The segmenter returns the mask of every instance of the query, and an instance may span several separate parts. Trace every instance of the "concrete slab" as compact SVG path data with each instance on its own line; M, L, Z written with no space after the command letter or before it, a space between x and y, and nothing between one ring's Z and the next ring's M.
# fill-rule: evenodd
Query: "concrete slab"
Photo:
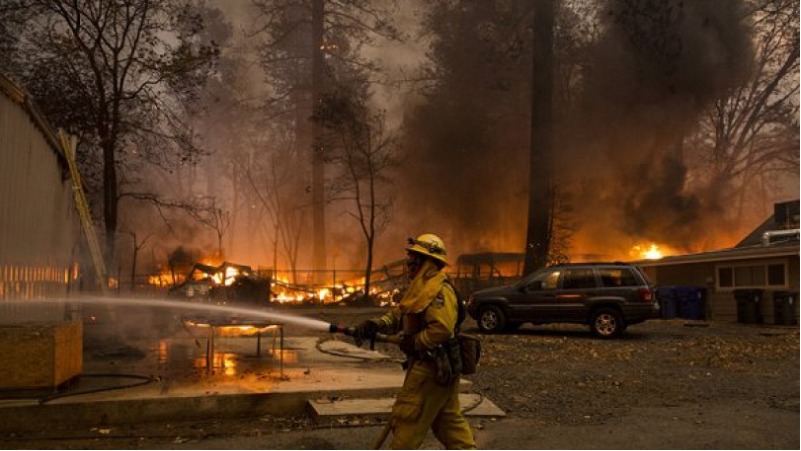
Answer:
M342 418L355 416L382 417L388 416L395 401L394 397L376 398L331 399L327 398L309 400L309 407L319 422L324 422L336 421ZM473 417L502 417L506 415L504 411L499 408L488 399L478 394L466 393L459 394L460 404L466 415Z
M156 341L131 339L117 346L90 347L86 355L82 377L50 396L29 396L19 393L12 397L0 397L0 431L21 432L50 421L78 427L145 422L224 417L251 417L261 415L287 416L308 412L310 399L333 399L386 398L384 411L389 412L392 397L402 385L405 374L400 364L381 352L357 348L349 342L330 337L300 336L286 337L282 340L263 338L259 346L254 338L217 338L212 361L207 359L203 337L179 335ZM469 391L470 381L462 380L461 391ZM462 404L468 406L473 404L467 397Z

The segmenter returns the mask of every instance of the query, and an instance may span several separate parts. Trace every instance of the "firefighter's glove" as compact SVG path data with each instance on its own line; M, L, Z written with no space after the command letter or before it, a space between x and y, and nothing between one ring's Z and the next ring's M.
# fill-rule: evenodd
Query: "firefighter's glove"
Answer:
M367 320L358 325L354 328L354 332L353 336L356 346L361 347L364 342L370 340L374 340L379 330L378 324L371 320Z
M409 355L415 355L416 353L415 342L414 335L410 334L403 334L400 341L399 345L400 349L404 354Z

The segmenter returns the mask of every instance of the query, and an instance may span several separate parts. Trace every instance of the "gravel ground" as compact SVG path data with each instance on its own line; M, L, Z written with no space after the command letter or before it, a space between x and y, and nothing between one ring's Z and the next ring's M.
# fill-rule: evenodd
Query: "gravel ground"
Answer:
M482 394L508 413L503 419L470 419L479 447L493 449L799 449L799 328L675 320L654 320L630 327L621 339L602 340L592 337L587 328L571 325L525 326L513 333L482 336L484 352L478 374L466 377L473 382L473 391ZM125 426L117 429L112 436L93 438L49 435L0 443L7 449L367 449L382 425L355 419L335 427L319 427L309 417L208 420L204 422ZM307 315L328 321L352 324L376 314L376 310L334 309L325 312L309 311ZM434 449L441 447L430 435L423 448ZM470 319L464 327L465 332L478 333Z

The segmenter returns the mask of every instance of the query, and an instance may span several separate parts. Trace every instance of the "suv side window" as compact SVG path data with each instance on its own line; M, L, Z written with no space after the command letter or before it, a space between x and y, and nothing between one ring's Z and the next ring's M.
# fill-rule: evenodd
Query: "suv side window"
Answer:
M606 287L638 286L640 283L631 268L598 268L598 270L603 286Z
M564 272L562 289L568 289L596 288L596 284L594 272L591 268L576 268L574 269L568 269Z
M526 288L529 292L530 291L553 290L557 288L557 284L561 272L557 270L553 271L544 271L540 273L527 283Z

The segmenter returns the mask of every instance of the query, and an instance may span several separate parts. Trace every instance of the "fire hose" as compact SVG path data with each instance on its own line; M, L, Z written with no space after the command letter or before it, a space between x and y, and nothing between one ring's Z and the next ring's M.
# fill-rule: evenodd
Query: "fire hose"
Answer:
M402 334L391 335L379 333L376 333L374 336L370 337L370 350L375 350L375 343L379 342L396 344L400 344L402 338ZM358 339L355 327L349 327L341 325L331 324L329 328L329 333L339 333ZM357 341L357 346L361 346L361 343Z
M102 387L88 390L73 392L47 395L39 399L39 405L44 404L55 399L71 396L81 395L101 392L135 387L148 384L159 380L159 378L151 375L147 376L135 374L84 374L80 376L83 378L91 377L102 378L123 378L136 379L139 381L128 384L122 384Z
M374 351L376 341L380 342L398 344L401 342L402 334L390 335L380 333L376 333L374 336L370 337L370 349ZM330 333L340 333L355 338L357 346L361 346L360 337L357 336L356 329L353 327L348 327L340 325L331 324L329 330ZM373 442L372 449L380 449L383 445L392 429L393 423L391 418L386 424L380 433Z
M396 344L400 344L403 334L389 335L380 333L376 333L370 340L370 349L374 351L375 342L380 342ZM352 337L357 340L356 345L361 347L361 343L354 327L349 327L341 325L331 324L329 328L329 333L340 333L344 335ZM392 429L393 423L391 418L382 430L378 437L374 441L372 449L380 449L387 438ZM461 409L463 414L474 409L483 402L483 395L479 394L479 400L473 405L465 409Z

